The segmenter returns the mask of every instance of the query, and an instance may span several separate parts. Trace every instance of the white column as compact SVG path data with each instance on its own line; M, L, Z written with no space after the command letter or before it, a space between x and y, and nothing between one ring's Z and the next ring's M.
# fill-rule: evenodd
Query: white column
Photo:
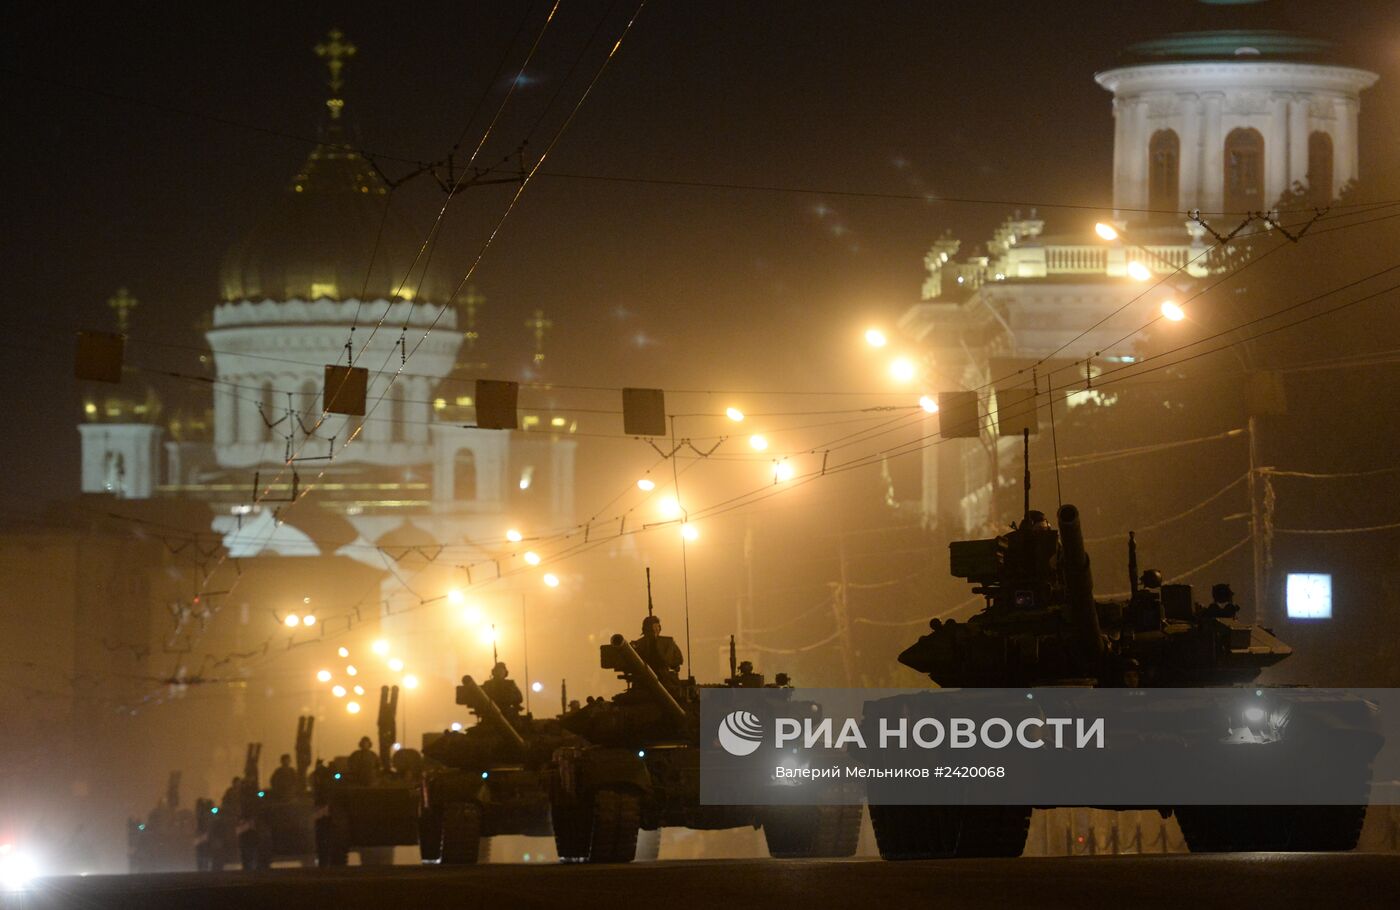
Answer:
M1145 208L1147 204L1147 169L1148 145L1147 102L1145 98L1139 97L1133 101L1129 110L1130 118L1129 134L1126 149L1127 156L1125 169L1128 177L1125 208Z
M1294 94L1289 102L1289 146L1288 179L1290 188L1294 184L1305 184L1309 165L1308 158L1308 113L1309 97L1302 94Z
M1265 196L1261 203L1266 207L1272 206L1289 186L1288 153L1288 104L1286 95L1274 95L1269 99L1268 106L1270 119L1265 141Z
M1180 97L1181 121L1179 171L1179 206L1183 212L1200 207L1201 191L1200 149L1201 139L1201 108L1198 97L1192 93Z
M1337 133L1333 136L1334 150L1334 172L1335 176L1334 193L1338 191L1348 182L1359 177L1358 143L1358 118L1359 100L1355 98L1347 98L1334 101L1334 109L1337 115L1335 121L1338 125Z
M1115 124L1113 172L1114 176L1114 198L1115 218L1122 220L1122 215L1119 210L1127 205L1125 198L1127 177L1125 173L1124 164L1126 154L1127 126L1127 114L1125 102L1116 96L1113 101L1113 112ZM925 297L931 296L926 293Z
M1203 108L1202 124L1203 136L1201 147L1201 180L1200 207L1204 212L1219 211L1223 206L1223 150L1222 117L1223 93L1211 92L1202 94Z

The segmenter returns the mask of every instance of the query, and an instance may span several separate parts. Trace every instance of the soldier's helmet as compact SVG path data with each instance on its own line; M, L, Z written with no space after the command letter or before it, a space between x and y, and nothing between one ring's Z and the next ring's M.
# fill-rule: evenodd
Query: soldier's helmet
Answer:
M747 674L753 672L753 665L751 661L746 660L738 663L738 669L741 674Z
M372 748L372 740L367 736L363 736L359 741L359 747L363 749L368 749Z
M1031 510L1026 512L1021 525L1021 529L1049 529L1049 524L1048 520L1043 512L1036 510Z
M1212 586L1212 599L1214 603L1221 604L1228 604L1232 602L1234 597L1234 593L1228 583L1219 583Z
M1163 582L1163 576L1160 570L1152 569L1148 569L1142 573L1141 580L1142 586L1149 589L1162 587Z
M644 636L647 632L649 627L655 625L656 630L659 634L661 624L660 618L654 615L649 615L642 621L642 633Z
M503 662L497 662L494 666L491 672L492 677L499 678L504 678L508 676L508 670L507 665Z

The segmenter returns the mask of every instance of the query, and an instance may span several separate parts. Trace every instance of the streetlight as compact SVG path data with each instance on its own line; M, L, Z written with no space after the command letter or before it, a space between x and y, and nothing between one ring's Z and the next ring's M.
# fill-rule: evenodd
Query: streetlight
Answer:
M795 475L795 468L788 462L785 460L775 463L774 472L775 482L786 482L792 480Z
M744 412L735 407L728 407L726 410L726 415L731 421L738 422L742 422L745 418Z
M764 451L768 449L769 445L768 441L764 435L756 434L750 437L749 441L751 448L757 451Z
M317 680L322 683L329 682L332 677L331 672L327 669L321 669L316 675Z
M522 533L516 529L512 528L506 531L506 538L511 542L519 542L524 539Z
M333 695L337 698L343 698L346 694L345 686L337 685L331 689Z
M531 566L536 566L540 564L541 558L535 551L527 551L523 557L525 562Z
M343 646L338 649L337 653L341 658L345 658L349 657L349 649Z
M293 628L300 624L300 618L297 614L293 613L287 615L284 620L284 624L289 628Z
M682 516L683 512L682 508L678 500L673 496L667 496L662 498L658 505L662 517L667 520L673 520Z
M938 413L939 407L937 400L928 395L920 396L919 404L923 411L930 414Z
M388 653L390 649L390 645L388 641L383 639L378 639L373 642L371 649L374 654L382 656Z
M870 328L866 330L864 337L868 345L875 348L882 348L886 346L888 342L886 335L882 331L877 328Z
M310 627L315 625L317 621L315 614L307 614L302 619L302 624L307 627Z
M650 492L655 489L655 482L647 478L643 478L637 481L637 487L644 492Z
M407 689L415 689L419 684L419 680L415 675L409 674L403 678L403 686Z
M698 529L691 523L686 523L681 526L681 533L683 538L687 541L694 541L698 539L699 535Z
M395 658L391 658L388 662L388 667L393 672L401 672L404 667L404 663L401 659Z
M346 670L346 674L351 677L356 676L358 672L357 668L353 665L347 665Z
M353 715L360 713L360 707L359 702L351 701L347 703L346 708L347 712Z
M916 377L918 370L914 361L907 357L897 357L890 363L889 372L892 378L901 383L912 381Z
M1169 300L1163 302L1160 307L1161 315L1166 319L1170 321L1177 322L1182 321L1186 315L1184 309L1178 304Z
M1144 282L1150 280L1152 276L1151 270L1141 262L1135 260L1128 262L1127 269L1127 273L1129 277L1138 282Z
M460 590L454 588L449 590L447 595L449 603L455 606L461 606L465 601L465 597Z
M1096 234L1105 241L1113 241L1119 239L1119 232L1110 224L1103 222L1097 222L1094 227Z
M553 588L557 588L560 583L560 579L552 573L548 573L543 576L543 581L546 586Z

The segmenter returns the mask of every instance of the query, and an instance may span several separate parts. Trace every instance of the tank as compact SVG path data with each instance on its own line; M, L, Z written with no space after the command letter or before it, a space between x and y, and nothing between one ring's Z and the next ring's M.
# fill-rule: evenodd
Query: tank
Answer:
M584 745L566 746L556 751L550 786L555 839L560 859L579 862L629 862L637 855L639 831L654 832L666 827L713 830L743 827L763 828L770 854L776 857L832 857L853 855L860 827L860 805L754 807L700 804L700 686L693 679L661 678L620 634L599 650L601 667L617 671L628 687L610 700L591 697L586 705L563 716L562 725L586 741ZM790 703L791 690L785 677L768 686L758 674L733 672L731 651L731 677L720 685L764 688L772 692L775 705Z
M292 861L308 867L316 861L315 823L316 807L307 783L314 718L306 716L298 718L295 750L296 766L283 776L281 769L274 771L266 786L259 784L258 763L262 744L256 744L256 752L250 751L244 775L246 799L238 824L238 841L241 861L245 869L268 869L273 862Z
M189 809L180 807L180 771L172 771L169 776L165 795L150 812L144 821L128 819L128 868L131 873L186 871L195 867L188 848L196 830L195 814Z
M422 756L416 749L395 749L398 687L383 686L378 717L379 752L335 757L329 765L320 767L312 775L312 795L315 806L314 831L318 866L345 867L349 851L359 853L361 865L391 864L394 846L419 844L419 814Z
M926 675L943 688L1062 686L1129 687L1214 687L1246 685L1292 653L1268 628L1238 620L1240 609L1228 584L1213 585L1209 604L1197 603L1191 585L1162 583L1162 572L1150 569L1138 575L1135 537L1129 533L1127 562L1130 593L1126 600L1097 600L1078 508L1066 503L1057 512L1057 529L1028 504L1023 520L1006 534L991 538L950 543L951 575L968 580L987 604L967 622L932 620L929 631L899 655L898 661ZM1190 850L1198 852L1241 850L1346 850L1356 846L1366 808L1362 806L1154 806L1164 817L1176 813ZM939 856L1015 856L1023 851L1031 809L1027 806L885 806L871 798L872 822L881 854L889 860ZM1353 697L1311 696L1309 710L1330 714L1329 726L1344 747L1356 749L1360 787L1369 782L1369 763L1380 745L1373 705ZM899 697L867 704L867 718L898 709Z
M555 749L577 738L565 732L557 718L538 719L528 713L508 717L470 676L464 676L456 694L456 703L470 709L478 723L461 731L450 730L425 738L419 849L424 861L450 865L472 864L489 858L491 837L506 835L551 836L550 805L545 773Z

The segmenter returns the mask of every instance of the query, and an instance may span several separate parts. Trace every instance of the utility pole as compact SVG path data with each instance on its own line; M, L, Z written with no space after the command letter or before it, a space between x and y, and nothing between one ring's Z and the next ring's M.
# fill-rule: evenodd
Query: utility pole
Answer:
M1270 617L1265 602L1267 583L1264 577L1264 555L1263 522L1257 488L1257 476L1259 468L1257 417L1251 414L1248 419L1248 494L1250 498L1250 519L1252 555L1254 616L1255 623L1268 624Z
M855 678L853 654L851 641L847 593L848 589L848 566L846 546L846 535L843 530L838 537L840 578L833 595L833 611L837 625L845 682L847 686L853 685Z

